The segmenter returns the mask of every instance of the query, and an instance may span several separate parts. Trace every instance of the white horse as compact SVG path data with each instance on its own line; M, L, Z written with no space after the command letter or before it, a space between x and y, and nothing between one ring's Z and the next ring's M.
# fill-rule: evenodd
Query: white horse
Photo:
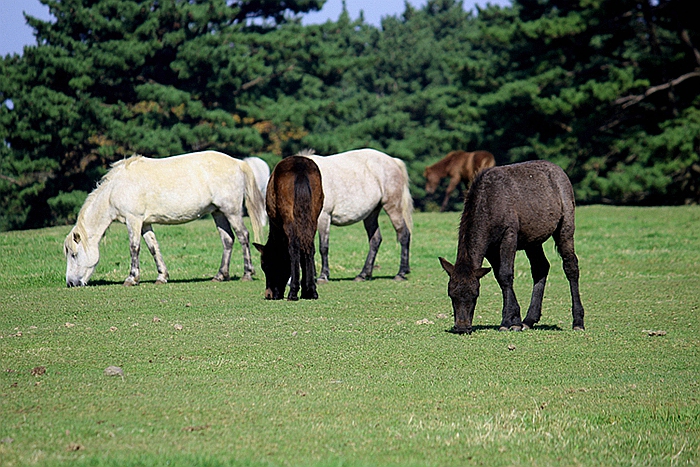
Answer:
M266 194L267 186L270 176L270 169L268 165L265 161L260 158L256 157L248 157L243 159L252 169L259 189L265 199Z
M155 260L158 272L156 284L168 282L168 273L151 224L179 224L194 220L207 213L212 213L223 244L223 254L220 268L213 281L222 281L228 279L234 231L242 246L244 263L244 280L251 280L254 273L249 246L249 235L242 218L244 196L256 239L262 237L262 214L266 208L250 167L245 163L218 152L205 151L159 159L152 159L136 155L115 163L86 200L79 213L77 222L65 239L64 248L67 262L66 283L69 287L87 284L99 261L99 242L108 226L115 220L126 224L129 236L131 257L130 273L124 282L126 286L137 285L140 279L139 256L141 235Z
M330 225L345 226L363 220L369 241L369 252L362 270L355 280L359 281L371 278L377 252L382 240L378 221L379 211L383 208L388 215L397 234L397 238L401 245L401 254L400 267L395 279L404 280L406 274L410 272L409 261L409 250L412 225L413 202L409 190L409 179L404 162L374 149L360 149L329 156L313 155L313 151L303 151L299 154L310 158L317 164L321 172L323 189L325 197L324 206L318 220L319 246L322 262L322 267L318 282L328 282L329 270L328 258Z
M266 197L267 186L270 176L270 169L267 163L259 157L248 157L243 159L251 168L254 174L257 185L262 195L264 202ZM263 226L267 224L268 217L266 211L263 211Z

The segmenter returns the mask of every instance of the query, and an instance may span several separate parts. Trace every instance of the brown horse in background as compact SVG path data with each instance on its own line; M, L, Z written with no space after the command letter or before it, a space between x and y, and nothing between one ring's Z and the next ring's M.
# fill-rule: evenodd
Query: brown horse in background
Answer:
M481 150L472 152L467 152L459 150L451 152L444 158L438 162L426 168L423 175L426 179L426 185L425 189L427 194L433 194L439 185L442 178L450 177L450 181L443 201L441 207L441 211L445 211L451 194L459 185L463 181L468 185L480 171L495 166L495 160L493 155L489 152Z
M267 245L253 244L261 254L261 266L266 277L265 299L282 299L288 280L291 284L287 300L297 300L300 287L300 267L301 269L301 299L317 299L314 257L315 253L314 240L319 215L323 207L324 199L321 174L317 165L309 158L297 156L292 156L282 160L274 169L268 183L266 197L266 207L270 225Z

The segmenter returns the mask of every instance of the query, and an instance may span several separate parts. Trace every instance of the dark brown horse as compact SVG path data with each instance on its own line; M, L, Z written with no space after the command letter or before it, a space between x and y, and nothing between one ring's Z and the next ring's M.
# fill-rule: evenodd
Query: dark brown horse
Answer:
M578 260L574 250L575 204L572 186L565 172L555 164L544 161L532 161L488 169L475 178L466 196L460 225L457 258L454 266L443 258L438 258L449 277L448 293L452 301L455 322L453 333L471 333L474 310L479 293L480 279L492 269L482 267L483 258L488 259L503 293L503 304L501 330L519 330L532 328L540 319L545 284L550 265L541 246L551 235L562 258L564 272L569 282L572 301L573 330L584 330L584 312L579 293L579 273ZM515 250L524 250L530 262L534 285L530 305L525 319L521 321L520 309L513 290Z
M265 299L282 299L288 280L291 284L287 300L297 300L300 287L300 267L301 269L301 299L317 299L314 256L315 252L314 242L318 218L324 203L321 174L316 164L308 158L295 156L284 159L275 167L268 183L266 197L266 207L270 224L267 245L253 244L261 252L261 266L266 277Z
M451 152L444 158L438 162L426 168L423 175L426 179L426 185L425 189L427 194L433 194L439 185L441 180L446 177L451 177L448 185L444 199L441 206L441 212L446 210L451 193L459 186L463 180L466 184L470 183L479 172L487 168L496 166L494 156L489 152L480 150L472 152L467 152L459 150Z

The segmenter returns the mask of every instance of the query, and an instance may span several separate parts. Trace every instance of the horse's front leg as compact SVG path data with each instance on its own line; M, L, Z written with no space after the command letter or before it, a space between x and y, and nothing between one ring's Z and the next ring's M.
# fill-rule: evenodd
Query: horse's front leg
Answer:
M125 286L131 286L138 285L140 281L140 266L139 261L140 243L142 228L142 220L135 218L125 220L129 237L130 252L131 258L130 272L123 284Z
M216 275L211 280L218 283L229 279L230 260L232 255L232 249L234 240L231 226L226 216L219 211L214 211L212 215L219 233L223 247L222 258L219 270Z
M461 177L452 177L447 187L445 197L442 204L441 208L441 212L446 211L449 201L452 192L458 187L461 182Z
M379 213L379 209L375 209L364 221L365 230L366 230L369 241L369 251L363 268L359 275L355 279L355 281L363 281L371 278L377 253L382 241L382 237L379 228L378 217Z
M147 245L147 246L155 261L158 273L158 276L155 283L158 284L162 284L167 283L169 276L166 265L165 264L154 232L151 225L144 225L142 229L142 235Z
M322 212L319 216L317 226L319 241L319 250L321 257L321 272L317 280L317 283L327 283L329 279L329 262L328 258L329 250L329 237L330 225L331 223L329 214Z
M522 325L520 308L515 295L513 286L514 282L514 264L517 240L518 239L510 238L508 232L504 237L503 241L497 254L487 254L487 258L494 268L494 273L501 289L503 298L502 321L499 330L503 331L507 330L522 331Z
M540 320L541 314L542 303L545 287L550 265L545 255L541 244L526 248L526 254L530 262L532 278L533 278L533 289L530 303L527 314L523 322L523 329L530 329Z

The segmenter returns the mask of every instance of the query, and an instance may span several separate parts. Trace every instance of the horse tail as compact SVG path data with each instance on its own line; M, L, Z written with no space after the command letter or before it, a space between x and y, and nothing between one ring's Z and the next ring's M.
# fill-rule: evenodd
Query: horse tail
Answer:
M266 223L266 213L264 200L257 185L254 173L247 163L241 162L239 165L244 175L245 183L245 203L250 217L253 230L254 241L259 242L263 235L263 227Z
M394 158L401 171L402 177L402 189L401 210L403 219L410 233L412 233L413 226L412 213L414 208L413 201L409 188L409 178L406 166L402 160Z
M294 227L295 235L302 251L308 253L312 252L315 233L315 230L305 230L305 227L316 225L317 220L312 218L311 207L313 205L311 183L307 173L302 171L296 175L294 185ZM309 231L313 235L308 235Z

